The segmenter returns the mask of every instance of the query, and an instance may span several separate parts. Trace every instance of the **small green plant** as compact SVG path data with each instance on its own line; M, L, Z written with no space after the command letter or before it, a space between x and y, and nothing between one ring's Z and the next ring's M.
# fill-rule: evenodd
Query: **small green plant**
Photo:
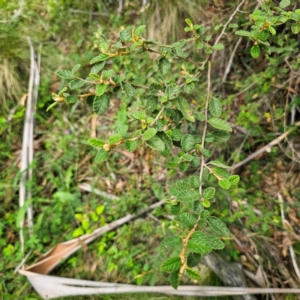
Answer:
M269 42L270 36L275 36L277 33L275 27L284 24L289 21L293 21L294 22L291 26L292 33L297 34L300 32L300 9L296 9L295 12L283 10L291 5L291 0L282 0L279 5L279 7L275 6L271 0L267 0L262 2L261 8L254 11L250 16L251 20L250 24L252 25L250 31L244 30L240 30L236 31L237 35L248 37L252 40L254 44L251 49L250 53L253 58L259 58L261 50L261 45L268 54L272 50L271 46Z
M216 28L223 30L212 44L212 34L207 34L204 26L193 23L187 18L185 31L192 36L169 45L165 45L142 37L146 26L140 26L131 30L121 30L117 40L110 40L102 33L98 34L98 47L101 52L90 61L91 67L86 78L82 78L77 75L80 65L75 65L72 70L58 70L56 74L70 83L57 94L53 94L54 102L49 108L61 103L71 104L81 100L93 108L94 113L101 116L109 110L111 102L121 102L119 111L126 112L126 117L116 124L114 133L103 140L95 138L88 139L89 144L99 149L95 159L95 163L103 163L116 147L123 147L131 152L142 146L146 146L156 151L166 158L168 167L185 175L169 182L168 190L169 196L167 201L178 225L174 234L166 237L160 246L172 250L175 255L166 259L161 266L162 271L170 273L170 282L174 289L178 287L181 276L186 275L193 279L198 279L199 275L195 269L203 256L213 250L224 248L224 241L230 237L230 232L223 221L216 216L211 215L208 209L215 201L218 189L227 190L238 184L240 177L230 173L230 167L223 162L222 157L216 157L213 152L218 143L226 142L230 138L231 126L222 116L222 107L220 99L211 90L211 55L225 47L219 42L229 22ZM266 46L269 33L276 34L274 27L291 19L298 23L299 11L289 14L282 9L289 5L289 1L281 1L279 8L275 8L269 0L262 3L262 10L257 10L250 16L254 23L250 31L237 31L236 34L248 37L255 42L250 54L256 59L260 53L259 43ZM87 217L81 215L79 220L86 231L89 227ZM194 47L197 56L190 55L189 47ZM295 28L291 30L295 33L299 29Z

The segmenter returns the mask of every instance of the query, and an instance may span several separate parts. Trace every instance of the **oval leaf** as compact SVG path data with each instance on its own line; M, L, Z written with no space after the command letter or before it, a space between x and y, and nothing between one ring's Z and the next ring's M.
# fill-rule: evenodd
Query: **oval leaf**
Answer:
M225 121L221 119L217 118L210 118L208 121L209 124L215 128L221 130L231 132L232 130L231 126Z
M164 261L161 267L162 270L167 272L171 272L179 270L181 266L181 261L180 257L171 257Z
M181 140L181 146L183 150L187 152L193 149L195 142L194 136L190 135L191 134L187 134L183 136Z
M165 150L165 146L164 142L157 136L155 136L150 139L146 141L147 145L153 149L159 151L163 151Z
M209 226L213 229L216 234L220 236L224 236L229 237L231 234L229 230L226 226L224 222L219 219L215 217L210 217L207 219Z
M98 115L101 115L105 113L109 107L110 101L109 95L105 94L101 96L95 96L93 104L93 108L94 112Z
M181 246L182 244L182 239L178 236L175 235L175 236L166 237L161 243L161 246L168 249L173 249L178 246Z
M155 136L156 132L157 132L156 129L152 128L150 128L146 130L143 134L144 141L145 139L146 141L150 139Z

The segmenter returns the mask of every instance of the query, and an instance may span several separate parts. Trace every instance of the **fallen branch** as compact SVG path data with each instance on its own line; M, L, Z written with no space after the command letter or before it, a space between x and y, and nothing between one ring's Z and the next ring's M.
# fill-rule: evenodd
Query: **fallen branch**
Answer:
M276 145L278 144L284 139L296 128L300 125L300 121L295 124L295 127L291 128L265 146L259 149L255 152L250 155L245 159L238 163L232 166L232 169L236 169L247 163L252 160L260 154L271 148L271 147Z

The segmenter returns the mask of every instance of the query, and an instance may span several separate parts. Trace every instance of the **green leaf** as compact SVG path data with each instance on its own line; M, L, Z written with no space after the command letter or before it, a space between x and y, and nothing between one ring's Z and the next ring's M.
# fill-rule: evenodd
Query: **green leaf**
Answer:
M183 136L181 140L181 146L183 150L187 152L193 149L195 143L194 136L190 135L191 134L187 134Z
M251 50L250 52L252 57L254 58L258 58L260 54L260 47L258 45L254 45L251 49Z
M232 185L235 185L239 183L240 179L239 175L233 175L228 178L228 179Z
M162 132L158 132L157 135L164 143L165 145L165 149L167 150L171 150L171 149L173 145L172 139L170 138L168 134L163 131Z
M210 113L214 116L213 117L217 118L221 115L222 111L222 107L221 103L217 98L213 97L212 97L209 102L209 109Z
M182 159L182 160L190 162L194 159L194 156L190 154L186 153L181 157Z
M196 222L196 218L190 214L186 212L183 213L179 216L182 223L189 228L193 228L193 226L194 226Z
M191 122L195 122L195 118L193 114L190 106L187 100L181 97L178 100L179 109L182 113L185 118L189 121Z
M178 166L180 170L180 171L185 172L187 171L188 167L188 163L186 162L181 162Z
M122 30L121 32L120 30L120 39L125 42L129 41L131 38L131 34L130 32L126 30Z
M207 210L202 210L200 214L201 219L206 219L210 216L210 212Z
M89 144L96 147L103 148L101 147L105 144L104 141L101 140L96 138L90 138L88 141Z
M123 87L125 92L129 98L132 98L135 94L135 90L131 84L127 83L123 84Z
M212 46L213 51L214 50L223 50L224 49L224 45L222 43L218 43Z
M169 190L169 193L174 196L180 197L184 197L187 192L184 190L180 188L175 185L176 186L171 186Z
M195 84L192 82L187 84L184 86L184 92L188 94L192 93L195 88Z
M198 188L200 185L200 180L199 176L193 176L189 177L189 182L192 188Z
M147 145L153 149L153 150L160 151L164 151L165 149L165 145L163 141L157 136L155 136L150 139L146 141Z
M181 161L182 160L178 157L176 156L172 156L169 158L168 165L168 166L172 167L176 167Z
M94 112L98 115L101 115L105 113L109 107L110 103L110 99L108 95L106 94L105 94L101 96L95 96L93 104L93 108Z
M170 276L170 282L171 286L175 289L177 289L179 284L179 270L172 272Z
M81 66L80 64L77 64L73 67L71 72L74 74Z
M96 87L95 92L97 96L102 96L106 91L106 86L107 88L106 84L100 84L96 85Z
M98 80L100 79L100 76L97 74L90 73L89 75L91 79ZM85 79L88 80L88 79L89 78Z
M90 73L92 73L96 74L105 66L105 62L104 62L97 64L93 66Z
M180 212L181 206L179 201L176 205L172 205L171 208L171 213L174 215L178 215Z
M163 76L167 74L170 69L170 63L168 59L163 57L159 60L158 65L159 70Z
M219 186L223 188L224 189L229 189L231 186L231 182L227 179L223 179L218 181Z
M221 119L217 118L210 118L208 121L209 124L215 128L221 130L231 132L232 130L231 126L225 121Z
M146 28L146 25L142 25L138 26L135 30L135 34L138 36L139 36L143 33Z
M193 25L191 20L187 18L186 20L185 18L185 21L191 28Z
M115 135L113 135L109 137L109 143L110 145L114 145L118 143L122 140L122 136L117 134Z
M243 30L238 30L240 31L236 31L235 34L241 36L249 37L253 36L252 32L247 31Z
M200 50L204 48L204 43L202 41L198 40L195 42L195 48L196 50Z
M58 105L58 102L55 102L53 103L47 107L46 111L49 111L50 110L57 105Z
M266 30L262 30L264 31L261 31L259 35L259 39L262 41L266 41L267 40L269 36L269 32Z
M204 148L200 148L200 152L202 153L204 157L208 158L212 156L212 152L209 150Z
M180 257L172 257L167 259L162 263L161 268L163 271L170 272L176 271L180 269L182 263Z
M114 132L116 134L118 134L122 136L127 133L129 126L127 125L120 125L118 126L117 126Z
M146 130L143 134L144 141L145 139L146 141L150 139L155 136L156 132L157 132L156 129L152 128L150 128Z
M171 136L172 140L176 141L180 141L182 139L183 135L182 131L180 129L174 128L176 129L172 130L172 134Z
M200 262L202 257L201 254L196 253L192 252L191 251L188 255L187 259L187 263L188 267L193 268L191 267L196 267Z
M213 161L210 161L207 163L217 167L227 169L231 169L231 167L229 166L227 166L220 161L216 160L211 160Z
M75 78L74 74L70 71L66 70L57 70L56 73L59 77L66 79L71 79Z
M229 230L226 226L224 222L219 219L215 217L209 217L207 220L210 227L214 230L217 235L221 236L230 237L231 235L230 231Z
M181 201L186 202L190 202L194 201L199 200L200 197L199 192L198 190L181 190L179 189L180 192L178 193L177 191L177 198ZM170 194L174 193L174 191L170 189Z
M71 90L78 89L85 85L85 82L84 81L75 79L75 80L70 81L69 83L69 87Z
M171 100L175 98L179 95L181 89L180 86L177 85L173 83L168 85L165 92L169 100Z
M203 195L202 195L204 199L210 200L210 199L214 198L215 194L215 188L211 187L209 187L203 190Z
M114 74L114 70L110 69L111 70L104 70L102 73L102 75L103 79L107 79L111 78Z
M201 121L205 121L205 115L203 113L199 112L195 112L194 114L197 120Z
M75 95L70 95L65 98L65 102L68 104L75 103L78 99L79 98Z
M78 237L84 234L84 232L82 228L80 227L76 228L73 232L73 234L72 234L74 238Z
M94 63L107 60L110 56L108 55L110 54L101 53L101 54L93 58L90 62L90 64L94 64Z
M130 117L132 117L133 118L141 121L146 119L147 117L145 113L146 112L140 111L135 111L130 113Z
M220 143L225 142L230 138L230 134L228 132L219 130L215 130L207 134L205 138L205 141L209 143L215 142L216 143Z
M176 181L176 187L177 187L182 190L188 190L190 189L190 185L188 181L186 180L182 180L184 179Z
M294 34L298 34L300 31L300 24L298 23L296 23L292 25L291 28L291 29Z
M126 140L125 142L125 146L128 151L132 152L136 149L137 145L137 141L135 140Z
M200 275L196 272L190 269L186 269L186 272L189 278L190 277L192 279L196 280L200 279Z
M212 205L211 204L209 200L205 199L204 200L202 203L203 207L208 208Z
M193 252L203 254L209 253L212 249L210 245L207 242L206 238L204 237L195 235L195 232L192 236L192 238L188 241L187 248Z
M282 0L279 5L281 9L282 8L283 9L291 5L291 1L289 0Z
M213 167L213 173L217 175L219 175L217 176L222 178L220 179L228 179L230 176L230 174L226 169L218 167Z
M97 154L95 160L96 163L101 163L106 160L106 159L108 156L108 152L102 149L100 149Z
M224 244L218 237L211 235L206 235L208 244L212 247L212 249L216 250L220 250L224 248L225 245Z
M161 246L168 249L173 249L177 247L182 245L182 240L179 236L175 235L173 236L171 236L164 238L162 242L161 241Z

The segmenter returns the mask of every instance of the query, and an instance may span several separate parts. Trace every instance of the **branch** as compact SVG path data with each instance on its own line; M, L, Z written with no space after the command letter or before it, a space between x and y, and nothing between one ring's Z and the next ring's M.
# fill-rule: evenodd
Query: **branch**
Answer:
M253 159L257 156L273 146L278 144L290 134L293 130L299 126L300 126L300 122L297 122L295 125L296 127L291 128L287 131L275 139L265 146L261 148L247 157L247 158L236 164L232 166L232 169L236 169L247 163Z
M207 129L208 119L208 107L210 98L211 80L211 62L208 63L207 80L207 95L205 109L205 120L204 127L202 135L201 148L204 148L205 142L205 138ZM200 196L202 193L202 182L203 172L205 164L205 159L203 155L201 153L201 164L199 176L200 182L199 190Z

